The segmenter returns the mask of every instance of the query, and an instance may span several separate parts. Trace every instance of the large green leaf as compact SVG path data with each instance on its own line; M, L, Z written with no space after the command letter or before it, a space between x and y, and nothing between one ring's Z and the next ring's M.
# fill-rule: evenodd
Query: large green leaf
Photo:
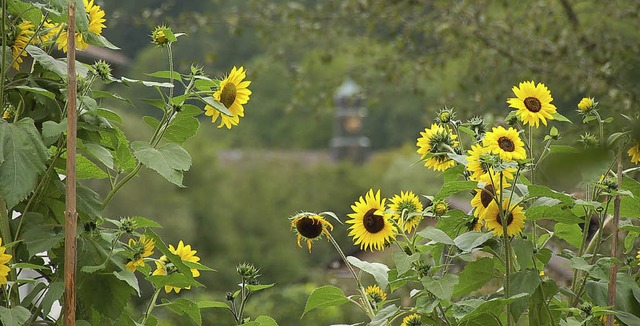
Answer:
M43 68L52 72L59 76L62 79L66 80L67 70L67 63L64 61L56 59L48 54L40 48L32 45L27 45L26 50ZM76 63L76 73L82 77L86 77L89 71L82 63Z
M371 321L368 326L385 326L389 324L389 319L393 317L399 309L400 308L393 304L390 304L377 312L373 319Z
M454 287L452 297L459 297L468 294L481 288L494 277L494 263L492 258L484 257L466 265L462 272L459 275L459 282Z
M135 157L145 166L154 170L170 182L182 187L183 171L187 171L191 165L191 158L188 153L179 145L172 143L166 144L157 149L153 148L147 142L136 141L131 144Z
M2 325L7 325L18 326L25 325L31 315L29 310L21 306L16 306L10 309L0 305L0 320L2 323Z
M181 144L188 139L194 136L198 131L200 124L196 117L202 113L201 109L193 105L182 105L182 108L171 121L163 136L166 139Z
M510 274L510 291L511 295L525 294L527 295L514 301L511 305L511 313L516 322L526 310L529 302L529 298L534 292L540 283L540 276L536 270L524 270Z
M167 302L163 304L172 311L179 315L186 315L190 317L197 325L202 325L202 320L200 312L200 309L196 303L190 300L182 298L179 298L172 302Z
M60 300L64 292L64 282L60 281L57 281L50 284L44 296L42 303L43 315L48 315L52 308L54 303L59 300Z
M389 269L386 265L379 263L372 263L364 261L352 256L348 256L347 259L349 263L367 273L371 274L382 289L385 289L388 284L388 275Z
M30 258L36 254L41 252L50 250L63 239L64 235L60 230L52 225L45 222L41 214L30 212L23 216L23 225L21 238L24 242Z
M253 321L251 321L242 325L249 326L278 326L277 322L272 317L262 315L258 317Z
M640 200L637 198L640 198L640 183L633 179L628 177L624 177L622 183L621 189L630 191L633 195L633 197L629 196L621 196L620 215L626 217L640 217ZM610 205L609 211L613 215L613 205Z
M556 223L554 227L554 236L564 240L571 245L576 248L580 248L582 241L583 236L582 233L582 229L576 224Z
M540 284L531 297L529 301L529 325L559 325L559 318L561 314L560 310L555 309L547 311L545 307L548 303L559 290L558 286L554 280L549 279Z
M302 316L303 317L306 313L315 309L342 305L350 300L346 297L341 289L333 286L327 285L316 289L311 293L306 303Z
M79 279L78 284L83 284L77 289L78 302L82 302L82 307L89 309L94 309L112 320L117 320L121 315L127 304L130 300L131 295L134 293L134 289L126 282L120 281L114 274L97 273L83 274L81 279Z
M474 181L452 181L444 184L440 191L435 196L434 200L438 200L446 198L454 194L464 191L468 191L472 190L476 188L478 183Z
M453 274L447 274L439 278L431 277L429 276L423 277L421 281L425 289L434 295L441 300L450 301L453 294L455 285L458 284L459 279L457 275Z
M426 239L434 241L438 243L440 243L448 245L454 245L454 243L452 239L444 232L439 229L432 227L427 227L417 233L419 235Z
M468 322L473 319L483 314L488 314L496 316L500 316L504 311L506 304L510 303L520 298L526 297L529 295L523 293L512 296L508 299L500 298L494 298L489 300L485 300L473 299L457 303L456 305L460 305L464 304L473 303L471 306L460 320L460 322Z
M29 117L19 121L15 124L9 124L4 119L0 120L0 191L6 202L7 208L13 207L33 191L37 184L38 176L44 172L46 168L45 164L48 156L48 152L42 141L33 121Z
M640 304L634 295L634 291L639 292L638 286L633 278L625 274L619 273L618 272L617 277L615 306L615 310L627 312L640 317ZM608 283L606 279L602 281L587 281L585 289L587 295L595 305L603 306L607 306L608 288Z
M493 238L493 233L489 232L485 233L477 232L467 232L460 235L454 239L454 242L457 247L464 252L471 252L473 249L478 247L485 243L489 239Z
M76 179L103 179L108 177L108 174L99 167L97 165L87 158L78 153L76 156Z

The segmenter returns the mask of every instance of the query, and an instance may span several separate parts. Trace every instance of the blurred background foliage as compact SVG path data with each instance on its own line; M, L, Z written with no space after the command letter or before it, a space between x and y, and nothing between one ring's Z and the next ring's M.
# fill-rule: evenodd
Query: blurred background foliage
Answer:
M636 26L640 18L640 3L634 0L486 1L406 0L375 1L363 0L290 1L280 0L223 1L150 0L146 1L98 1L108 14L104 33L131 60L129 65L117 67L116 74L145 79L144 73L166 69L166 52L151 45L148 35L154 26L166 24L176 32L187 32L175 46L176 69L186 72L192 63L202 64L209 75L220 76L234 65L247 67L253 93L239 126L229 130L216 128L203 117L199 134L186 143L195 161L185 180L186 189L176 188L152 173L146 173L120 193L105 215L112 217L134 214L156 219L163 225L162 236L173 244L182 239L194 246L204 261L218 270L200 277L207 289L193 289L189 295L224 298L224 292L234 290L236 264L247 260L261 268L264 283L277 283L250 311L274 316L282 325L297 323L308 293L318 284L327 283L326 269L336 257L325 243L315 243L312 255L296 246L287 218L300 210L333 211L344 220L353 202L370 188L382 188L386 197L403 189L431 195L440 184L439 177L420 166L414 149L417 136L433 119L436 111L443 106L454 107L463 121L475 115L497 120L509 113L505 99L512 96L511 87L526 79L545 83L551 90L559 112L577 121L576 104L584 96L595 97L604 112L636 114L640 96L640 34ZM372 157L365 165L331 161L327 150L333 131L333 96L337 87L349 77L363 87L368 111L364 129L372 147ZM117 102L108 105L130 116L125 128L132 139L149 137L139 116L155 114L144 102L134 101L135 107ZM358 320L353 311L337 309L305 317L307 325L327 325L330 319L343 322ZM129 98L152 98L153 90L134 87L120 88L113 86L108 90ZM350 251L354 251L345 228L334 223L338 240ZM573 140L586 129L577 122L562 134ZM222 312L212 310L210 318L223 318ZM270 302L289 302L275 308Z

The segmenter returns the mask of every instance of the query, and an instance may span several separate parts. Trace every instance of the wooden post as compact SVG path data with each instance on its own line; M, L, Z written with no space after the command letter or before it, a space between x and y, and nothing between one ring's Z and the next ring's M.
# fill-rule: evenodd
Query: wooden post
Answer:
M76 108L77 88L77 84L75 64L75 2L72 0L68 0L68 43L67 60L68 68L67 72L68 82L67 88L68 92L67 115L67 150L66 173L65 230L64 282L65 282L64 308L63 309L65 326L75 326L76 300L76 291L75 287L76 275L76 260L77 250L76 233L77 215L76 206L77 202L76 197L76 161L77 129L77 112Z
M620 208L620 196L619 194L615 196L614 203L614 213L612 226L613 230L611 250L611 258L618 258L618 244L619 230ZM608 300L607 305L613 307L610 309L615 310L617 280L618 264L614 262L611 266L608 289ZM617 152L617 179L618 187L622 187L622 167L621 154L623 149L621 146ZM606 316L605 326L614 326L614 315L610 314Z

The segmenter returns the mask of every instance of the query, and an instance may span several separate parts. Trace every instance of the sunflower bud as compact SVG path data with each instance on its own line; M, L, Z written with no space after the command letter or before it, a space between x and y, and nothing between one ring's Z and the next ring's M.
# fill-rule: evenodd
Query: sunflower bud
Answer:
M150 42L158 46L164 46L170 43L168 36L168 34L172 34L171 30L167 27L165 25L159 26L157 26L152 32L151 37L152 41Z
M577 105L578 106L579 112L584 113L590 112L592 110L596 107L597 103L596 101L595 103L593 98L584 97Z
M131 233L135 230L137 226L135 221L132 219L128 217L124 217L126 218L121 218L120 223L121 223L120 228L123 231L127 233Z
M102 60L100 60L95 62L92 66L96 75L101 78L102 81L107 81L111 80L112 76L111 75L111 68L109 64Z
M413 268L417 273L420 278L427 276L429 271L431 267L426 261L422 260L419 260L412 263L413 267Z
M455 113L453 109L449 109L445 107L445 108L440 109L436 116L436 121L441 125L446 124L450 122L455 119Z
M245 280L251 280L255 279L260 276L259 271L259 269L255 267L251 264L246 262L242 262L244 263L239 264L236 268L237 273Z
M440 200L433 203L433 211L436 217L441 217L447 213L449 208L449 203L444 200Z

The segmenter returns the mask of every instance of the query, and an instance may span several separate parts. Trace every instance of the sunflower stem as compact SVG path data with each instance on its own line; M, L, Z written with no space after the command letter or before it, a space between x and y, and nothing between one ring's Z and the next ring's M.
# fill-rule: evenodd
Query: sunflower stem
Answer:
M362 300L362 305L360 307L367 315L371 320L375 315L375 311L367 297L366 292L360 281L360 279L355 272L352 266L347 259L344 253L338 244L335 240L331 235L332 234L326 233L329 240L335 248L339 254L345 264L348 268L352 275L357 285L358 289L361 294Z
M510 296L510 276L511 272L510 241L508 233L508 217L507 212L503 208L503 181L502 183L503 175L502 170L499 175L499 187L500 191L498 208L499 210L499 216L503 230L503 242L505 261L505 268L504 291L505 299L508 299ZM510 304L506 304L507 320L507 325L512 325L513 323L511 316L511 311Z
M142 320L141 319L141 324L146 324L146 322L151 314L152 310L156 307L155 302L156 302L162 288L163 287L159 287L154 293L152 298L150 301Z

